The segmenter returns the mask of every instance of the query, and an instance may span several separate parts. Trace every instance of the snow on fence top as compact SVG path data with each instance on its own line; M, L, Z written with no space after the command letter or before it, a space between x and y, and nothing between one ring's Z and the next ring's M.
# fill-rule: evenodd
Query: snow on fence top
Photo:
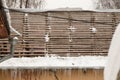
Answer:
M12 58L1 63L0 64L0 68L3 69L15 69L19 68L26 69L32 69L36 68L47 69L70 69L77 68L82 69L82 68L97 69L103 69L105 65L107 58L108 57L100 56L82 56L78 57L41 57L27 58L23 57L25 58Z
M94 10L83 10L79 8L62 8L54 9L50 9L46 10L48 9L43 10L37 9L29 9L31 8L23 9L19 9L13 8L9 8L10 11L20 12L31 13L43 12L47 12L56 11L54 12L61 11L66 11L64 12L69 11L73 11L86 12L120 12L120 9L106 9L96 10L98 9Z

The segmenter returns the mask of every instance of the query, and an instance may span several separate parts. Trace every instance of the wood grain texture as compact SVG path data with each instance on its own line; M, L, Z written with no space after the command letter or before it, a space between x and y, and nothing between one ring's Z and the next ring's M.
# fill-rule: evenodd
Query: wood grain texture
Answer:
M87 69L86 71L83 69L84 70L80 69L53 69L55 70L49 69L31 69L33 70L29 69L31 70L27 69L19 69L17 70L0 70L0 76L2 80L103 80L103 70L99 70L95 69L97 70L91 69Z

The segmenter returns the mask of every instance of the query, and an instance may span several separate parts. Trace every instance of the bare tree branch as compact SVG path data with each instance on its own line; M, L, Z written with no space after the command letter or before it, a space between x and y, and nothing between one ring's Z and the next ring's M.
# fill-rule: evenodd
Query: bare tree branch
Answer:
M6 0L8 7L13 8L32 8L37 9L35 8L40 9L41 9L45 1L46 0Z
M120 9L120 0L97 0L96 5L96 9Z

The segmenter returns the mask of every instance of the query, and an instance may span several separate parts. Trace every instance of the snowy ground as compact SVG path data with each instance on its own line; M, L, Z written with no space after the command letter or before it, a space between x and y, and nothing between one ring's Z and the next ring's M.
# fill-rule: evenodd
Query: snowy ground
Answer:
M28 68L26 69L31 68L29 69L34 68L41 68L43 69L46 68L44 69L48 68L46 69L51 68L49 69L54 68L58 68L56 69L63 68L69 68L67 69L74 68L86 68L99 69L104 68L104 67L106 63L107 57L101 56L82 56L80 57L41 57L27 58L23 57L25 58L12 58L1 63L0 64L0 69L12 69L21 68L25 69Z

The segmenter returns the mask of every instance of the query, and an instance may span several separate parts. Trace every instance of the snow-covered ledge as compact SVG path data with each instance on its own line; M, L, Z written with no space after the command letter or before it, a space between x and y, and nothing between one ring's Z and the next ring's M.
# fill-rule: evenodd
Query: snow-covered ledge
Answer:
M37 68L44 69L74 69L72 68L82 69L86 68L93 69L103 69L106 63L107 57L103 56L82 56L78 57L42 57L26 58L27 57L19 58L12 58L1 63L0 64L0 69L18 69L16 68L20 69L18 68L27 69L33 69Z

